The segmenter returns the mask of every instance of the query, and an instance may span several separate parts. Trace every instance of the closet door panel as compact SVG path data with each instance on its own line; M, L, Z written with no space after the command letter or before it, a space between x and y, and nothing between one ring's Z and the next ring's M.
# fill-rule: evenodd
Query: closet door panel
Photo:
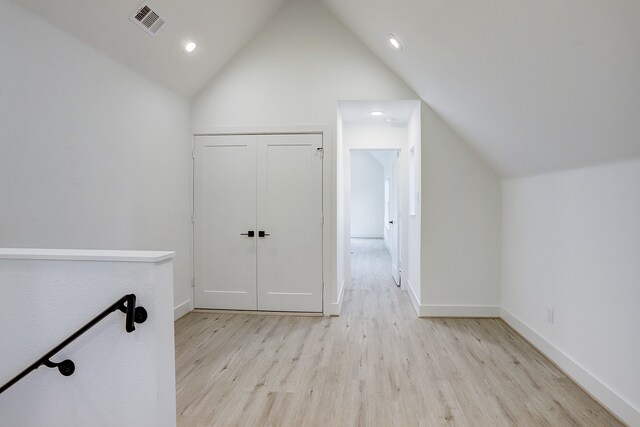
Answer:
M257 239L258 310L322 312L322 136L318 134L303 135L264 135L257 138L257 156L258 230L265 233Z
M195 288L195 307L200 308L257 310L256 271L256 238L244 234L256 230L256 137L247 135L228 136L198 136L195 141L194 181L194 262L196 283Z

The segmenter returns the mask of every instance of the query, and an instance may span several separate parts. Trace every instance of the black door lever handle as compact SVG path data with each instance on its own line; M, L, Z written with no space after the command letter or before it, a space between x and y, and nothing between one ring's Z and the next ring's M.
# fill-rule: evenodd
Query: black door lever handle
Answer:
M254 237L255 235L254 231L252 230L251 230L246 233L241 233L240 235L251 237Z
M263 231L258 231L258 237L261 237L270 236L270 234L266 233Z

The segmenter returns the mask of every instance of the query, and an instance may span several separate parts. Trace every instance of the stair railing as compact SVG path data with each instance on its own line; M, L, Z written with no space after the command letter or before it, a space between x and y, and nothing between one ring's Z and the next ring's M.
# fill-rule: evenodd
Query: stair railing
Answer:
M126 314L125 325L125 329L128 334L135 330L135 323L144 323L147 318L147 311L141 306L136 307L136 298L135 294L128 294L118 300L98 315L88 322L74 333L29 366L0 388L0 394L22 379L31 372L43 365L50 368L58 368L59 372L64 376L69 376L73 374L75 370L75 366L74 362L68 359L58 362L54 362L50 360L51 358L68 345L86 332L114 311L119 310Z

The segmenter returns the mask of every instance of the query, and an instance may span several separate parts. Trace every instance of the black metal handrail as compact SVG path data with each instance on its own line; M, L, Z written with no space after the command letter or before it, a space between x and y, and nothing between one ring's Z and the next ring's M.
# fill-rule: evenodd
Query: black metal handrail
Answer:
M52 368L57 367L60 373L65 376L69 376L73 374L75 370L75 365L71 360L67 359L61 362L52 362L50 358L94 326L111 313L118 310L126 313L125 328L127 333L135 331L135 323L143 323L147 318L147 313L143 306L135 307L136 299L135 294L129 294L124 296L91 320L62 342L28 367L0 388L0 394L16 383L27 375L32 371L38 368L42 365Z

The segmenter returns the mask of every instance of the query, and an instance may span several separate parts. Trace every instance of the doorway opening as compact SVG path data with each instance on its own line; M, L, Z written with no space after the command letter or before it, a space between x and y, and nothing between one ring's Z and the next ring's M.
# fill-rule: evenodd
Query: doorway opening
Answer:
M351 202L351 236L352 276L353 282L363 283L356 279L375 270L379 279L375 284L382 287L392 283L399 287L401 283L400 260L401 236L400 229L401 225L400 168L400 149L380 149L376 150L352 149L350 157L351 161Z
M409 100L387 101L338 101L337 146L337 219L336 223L337 241L337 279L339 308L346 289L351 304L368 306L376 301L382 304L388 299L397 300L410 307L414 299L399 292L408 290L414 293L419 286L420 217L419 210L420 170L421 115L419 101ZM366 291L361 294L366 300L373 292L378 294L368 302L352 300L361 291Z

